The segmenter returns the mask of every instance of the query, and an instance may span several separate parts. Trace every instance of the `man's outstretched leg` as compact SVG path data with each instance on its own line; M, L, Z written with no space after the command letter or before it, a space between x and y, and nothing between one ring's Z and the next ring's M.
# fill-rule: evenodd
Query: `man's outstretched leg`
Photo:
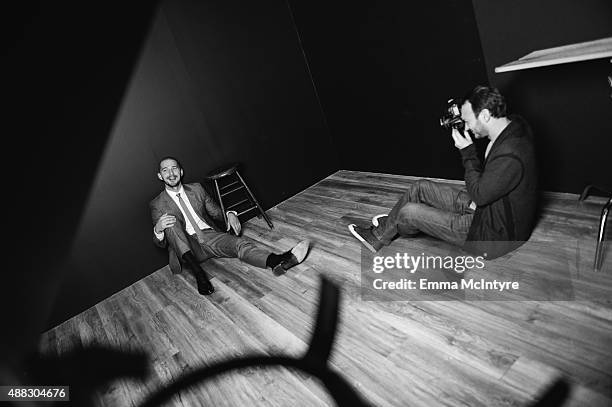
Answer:
M455 243L465 238L465 227L469 228L472 210L468 208L470 200L466 192L456 186L424 180L419 180L411 185L394 206L388 215L377 215L372 219L373 227L361 227L353 224L348 226L351 233L369 249L375 252L392 241L398 233L404 236L413 236L421 232Z
M271 253L270 250L245 237L238 237L223 233L213 232L205 232L206 242L202 245L202 249L213 257L218 257L237 258L247 263L260 268L271 268L276 275L284 274L287 270L304 261L308 253L310 243L306 240L300 242L290 250L280 254Z

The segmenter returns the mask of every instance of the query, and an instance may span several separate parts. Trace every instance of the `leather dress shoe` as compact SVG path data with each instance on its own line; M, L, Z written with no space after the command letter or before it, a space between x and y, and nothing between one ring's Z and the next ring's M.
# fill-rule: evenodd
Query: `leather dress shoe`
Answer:
M289 251L282 254L283 259L278 265L273 268L274 275L280 275L285 273L286 271L300 263L305 259L309 251L310 243L307 239L300 242Z
M209 280L201 278L203 279L197 279L197 287L199 294L204 295L210 295L215 292L215 290L212 284Z

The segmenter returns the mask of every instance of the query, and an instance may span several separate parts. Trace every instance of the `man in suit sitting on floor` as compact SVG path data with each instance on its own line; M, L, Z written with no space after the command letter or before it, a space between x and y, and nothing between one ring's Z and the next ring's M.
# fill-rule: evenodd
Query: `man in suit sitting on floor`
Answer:
M249 264L262 268L271 268L276 276L282 274L305 259L309 248L309 241L303 240L290 250L280 254L271 253L268 249L248 238L240 237L241 225L236 213L230 210L227 214L227 224L224 231L216 222L224 222L222 211L199 183L182 184L183 170L178 160L172 157L165 157L160 162L157 176L165 185L164 190L150 202L151 215L154 226L154 242L160 247L169 249L169 265L173 273L180 273L182 263L187 265L196 278L199 294L210 295L215 291L200 263L210 258L224 257L237 258ZM230 229L234 232L235 236L229 234Z

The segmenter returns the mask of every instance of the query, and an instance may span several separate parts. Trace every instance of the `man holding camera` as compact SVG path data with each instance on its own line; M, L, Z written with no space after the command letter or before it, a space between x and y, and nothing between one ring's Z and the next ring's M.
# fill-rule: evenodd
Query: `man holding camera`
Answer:
M354 224L349 225L350 232L369 249L374 252L387 245L399 234L403 236L413 236L421 232L462 247L469 251L492 258L498 257L516 248L529 238L535 221L537 193L537 173L532 131L529 126L520 116L514 115L507 116L505 100L498 90L490 87L478 86L463 101L460 112L465 128L463 135L455 126L452 130L452 138L461 155L465 172L465 188L421 179L412 184L389 213L375 216L370 227L361 227ZM469 131L477 138L489 138L483 161L479 157L475 146L467 133Z

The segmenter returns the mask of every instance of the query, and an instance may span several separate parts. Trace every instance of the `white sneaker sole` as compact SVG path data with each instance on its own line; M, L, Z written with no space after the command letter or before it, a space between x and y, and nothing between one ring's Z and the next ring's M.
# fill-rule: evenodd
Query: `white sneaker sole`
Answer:
M381 214L374 216L372 219L372 224L376 227L380 226L379 225L379 219L384 217L388 217L388 215L386 214Z
M375 253L377 252L374 247L370 244L362 237L355 230L356 225L351 223L348 227L348 228L352 235L357 239L372 252Z

